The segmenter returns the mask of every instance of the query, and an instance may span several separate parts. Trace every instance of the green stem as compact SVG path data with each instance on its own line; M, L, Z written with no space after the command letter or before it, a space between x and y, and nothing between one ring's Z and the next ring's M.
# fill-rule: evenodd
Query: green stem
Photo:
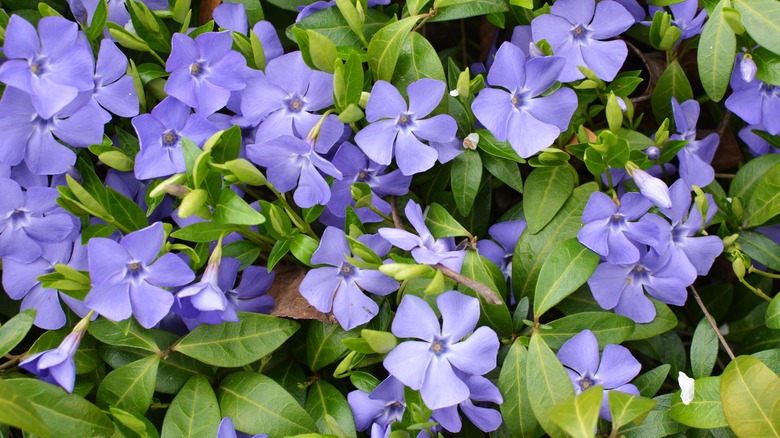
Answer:
M756 273L756 274L770 278L776 279L780 279L780 275L778 274L774 274L770 273L757 269L752 265L751 265L748 271L748 273Z
M767 301L771 302L773 300L768 296L764 293L764 292L748 283L743 277L739 279L741 283L755 294L761 298Z

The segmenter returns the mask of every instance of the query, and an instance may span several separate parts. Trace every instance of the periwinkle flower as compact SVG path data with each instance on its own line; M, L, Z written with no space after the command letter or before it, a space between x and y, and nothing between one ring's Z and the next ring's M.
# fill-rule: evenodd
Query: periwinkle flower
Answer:
M696 126L700 112L700 105L696 100L690 99L681 104L672 96L672 106L675 123L678 134L671 135L670 140L687 140L688 144L677 153L680 163L679 171L681 178L689 184L704 187L711 183L714 179L714 170L710 164L719 145L719 137L717 133L711 133L703 139L696 140Z
M652 245L658 245L658 226L645 220L633 222L643 216L651 206L650 202L639 193L631 192L624 194L620 201L620 207L608 196L600 192L594 192L585 207L582 217L583 226L578 233L578 239L582 244L603 257L610 263L619 264L629 264L638 261L640 257L640 252L634 242Z
M319 246L312 256L311 263L326 266L313 269L308 272L299 286L300 293L313 307L322 312L331 312L345 331L369 322L379 311L378 304L365 295L363 290L378 295L386 295L398 289L399 285L396 281L377 270L359 268L351 264L347 259L352 254L344 231L334 227L328 227L324 232Z
M65 241L69 237L74 226L71 215L57 206L56 200L59 195L56 189L45 187L31 187L23 192L16 181L6 178L0 178L0 244L0 257L11 259L23 263L33 262L43 254L43 246L47 244L53 244Z
M755 156L761 156L770 153L780 153L780 149L774 146L754 132L756 130L761 131L765 131L765 128L761 125L750 125L743 128L738 132L738 136L746 145L751 154Z
M100 46L94 78L95 85L93 95L94 100L105 109L121 117L132 117L139 114L139 103L132 77L125 74L127 67L127 58L122 51L118 49L114 43L107 39L102 39Z
M449 432L456 433L461 431L462 422L458 412L458 406L465 416L478 428L484 432L490 432L498 429L502 422L502 416L497 410L477 405L473 402L482 403L490 402L498 404L503 403L503 398L497 387L486 378L476 375L465 375L459 371L454 371L466 384L470 393L468 398L456 405L433 410L431 417Z
M772 135L780 134L780 117L776 117L780 112L780 86L774 85L758 80L747 82L743 79L739 68L733 68L730 82L733 92L726 100L725 104L726 108L736 114L746 122L753 125L762 124L767 132ZM737 63L741 61L740 55L738 55Z
M695 36L701 33L704 22L707 17L707 12L704 8L699 12L699 0L685 0L681 2L669 5L673 19L670 23L681 30L681 35L677 44L681 41ZM649 6L648 10L651 18L658 11L662 11L663 7Z
M135 164L135 176L141 180L168 176L185 171L184 155L181 142L184 136L200 146L212 135L219 130L214 125L199 114L190 114L190 109L187 105L175 98L169 96L162 101L148 114L142 114L132 119L132 124L139 138L140 150L136 157Z
M505 279L511 276L512 267L511 263L516 244L527 225L526 220L513 220L515 221L500 222L492 225L488 231L490 235L496 242L489 240L479 240L477 243L477 248L480 254L495 263L504 274Z
M565 65L564 59L560 57L540 57L527 59L521 49L510 43L504 43L498 50L493 64L487 76L487 83L491 86L480 91L472 104L472 109L477 119L500 141L508 140L513 149L523 158L527 158L552 145L561 132L565 131L577 105L577 97L571 89L561 88L546 96L541 96L559 79Z
M564 58L566 62L559 79L564 83L584 78L584 74L578 70L578 66L584 66L590 69L600 78L606 81L612 81L622 66L627 56L627 46L623 40L601 41L616 36L627 30L634 22L634 17L621 5L615 1L605 0L596 4L595 0L558 0L552 6L549 14L540 15L531 22L534 41L546 40L551 46L554 54Z
M88 46L78 36L78 25L61 17L52 16L43 18L38 22L39 33L29 22L17 15L11 15L5 34L4 54L7 59L0 67L0 80L10 86L28 93L35 111L44 119L50 119L75 99L80 92L92 90L94 86L93 79L94 60Z
M194 280L194 274L184 261L175 254L167 253L157 258L164 242L164 230L161 222L157 222L150 226L128 234L121 239L119 243L107 238L93 238L89 240L88 247L89 269L93 287L85 299L85 304L103 316L114 321L122 321L133 315L143 327L150 328L157 324L169 311L174 301L174 295L160 287L180 287Z
M669 193L669 188L662 180L653 176L646 171L639 168L630 162L625 168L638 187L642 195L660 208L670 208L672 205Z
M315 13L328 8L336 6L336 0L320 0L307 5L298 6L299 11L300 11L295 20L297 22ZM368 0L366 5L370 8L379 5L386 5L390 4L390 0Z
M440 263L456 272L460 271L466 251L456 250L453 238L435 239L425 224L421 207L415 202L410 200L405 207L405 213L407 218L419 235L413 234L405 230L393 228L382 228L377 232L392 245L410 252L417 262L423 264L435 265Z
M404 175L412 175L430 169L439 157L436 149L422 143L420 139L442 143L451 141L455 137L457 125L454 119L446 114L441 114L425 119L436 107L443 98L446 86L443 82L428 78L424 78L410 84L407 88L409 99L408 105L397 89L388 82L379 80L375 83L366 107L366 118L371 124L358 132L355 136L355 142L371 160L381 165L389 165L394 157L398 167Z
M224 417L220 423L217 431L216 438L266 438L269 436L266 434L258 434L253 436L236 430L232 420L230 417Z
M600 357L599 348L596 337L591 331L586 329L565 342L556 355L564 366L574 387L576 395L593 386L602 385L604 389L602 402L600 410L600 417L608 421L613 420L609 408L608 395L609 391L618 391L638 396L640 395L636 386L628 383L641 372L641 365L625 347L613 344L606 345Z
M479 300L456 291L449 291L438 296L436 302L443 321L440 325L436 314L424 300L416 296L406 294L399 305L391 327L392 333L401 338L414 338L420 341L405 341L396 346L385 358L383 364L388 371L405 385L420 392L425 405L433 410L452 406L467 400L471 392L464 379L456 374L456 369L466 375L482 375L495 368L499 343L496 333L484 325L474 331L480 316Z
M393 376L389 376L383 381L370 393L357 390L350 392L347 396L348 401L354 417L357 431L367 430L376 425L380 426L383 430L393 423L401 421L406 407L403 384ZM372 430L372 438L375 438Z
M67 391L72 393L75 385L76 367L74 358L81 340L86 330L86 326L81 329L77 326L73 332L69 333L56 349L47 350L33 355L22 361L19 366L24 369L37 375L39 379L52 384L60 386Z
M216 24L220 27L243 34L248 36L248 18L244 4L224 2L217 6L212 13ZM272 23L268 21L263 20L256 22L252 30L257 35L263 49L264 58L266 63L275 58L281 56L284 52L281 42Z
M194 40L189 36L179 33L173 34L171 54L166 63L166 71L172 73L165 84L165 91L194 109L205 117L224 107L227 103L232 92L246 88L246 61L242 55L232 49L233 41L229 32L209 32L197 36Z
M748 83L752 82L756 75L757 71L757 66L755 62L751 56L746 54L742 58L739 63L739 68L741 77L744 82Z

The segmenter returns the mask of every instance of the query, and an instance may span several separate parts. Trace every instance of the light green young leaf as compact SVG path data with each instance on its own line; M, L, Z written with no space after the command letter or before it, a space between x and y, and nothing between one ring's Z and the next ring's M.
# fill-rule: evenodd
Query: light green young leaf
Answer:
M373 73L376 80L391 81L393 76L397 61L403 46L410 32L417 22L420 17L408 17L388 25L379 30L369 42L368 49L368 61L369 67Z
M52 436L36 408L27 398L23 392L15 388L4 380L0 379L0 393L3 395L0 398L0 422L34 434L44 438Z
M528 349L526 373L528 392L534 396L529 399L532 410L543 429L554 438L565 436L565 432L552 420L550 413L553 407L574 397L574 391L571 382L563 366L538 333L533 333Z
M736 55L736 37L733 31L723 16L723 8L728 6L729 1L721 0L713 10L703 28L700 38L697 53L699 72L702 84L709 97L715 101L721 101L726 91Z
M434 237L438 238L449 237L457 237L469 235L468 231L456 220L452 216L444 207L436 203L432 203L429 207L427 215L425 219L426 224Z
M602 402L604 389L601 385L597 385L586 390L575 397L564 401L550 409L549 414L551 419L566 432L566 435L577 438L593 438L599 416L599 412Z
M671 417L676 421L691 427L707 429L712 429L727 426L726 418L723 412L723 406L721 405L720 386L721 376L696 379L694 385L694 398L687 406L681 401L680 391L677 391L672 398Z
M617 429L631 422L638 424L642 422L646 416L653 408L658 403L651 399L634 395L619 391L610 391L608 394L608 399L610 410L612 417L612 425L613 429Z
M734 0L733 5L740 13L741 20L748 33L757 43L780 56L780 4L775 0Z
M20 343L29 331L32 326L35 319L36 313L36 309L29 309L16 315L0 327L0 357L4 356Z
M720 394L724 413L729 426L738 436L773 437L780 437L780 403L778 403L778 394L780 394L780 377L757 359L749 356L739 356L727 366L721 377L720 388Z

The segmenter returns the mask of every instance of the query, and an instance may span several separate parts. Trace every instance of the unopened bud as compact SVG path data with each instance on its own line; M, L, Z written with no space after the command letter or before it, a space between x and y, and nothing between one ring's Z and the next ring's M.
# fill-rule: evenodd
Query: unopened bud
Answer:
M656 160L660 157L660 150L659 148L655 146L650 146L652 147L649 147L644 151L648 157L648 159L655 161Z
M757 67L750 54L745 54L742 58L740 65L740 70L741 78L746 82L752 82L756 75L757 71Z
M476 150L480 139L479 134L475 133L470 133L463 141L463 147L467 149L474 150Z
M626 170L632 178L644 196L659 207L666 209L671 208L672 204L668 186L661 180L651 175L637 166L630 161L626 166Z

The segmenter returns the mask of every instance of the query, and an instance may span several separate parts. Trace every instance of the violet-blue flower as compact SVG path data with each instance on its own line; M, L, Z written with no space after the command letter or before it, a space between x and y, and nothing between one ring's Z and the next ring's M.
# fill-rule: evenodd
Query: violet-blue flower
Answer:
M418 263L434 265L439 263L459 273L465 256L465 250L456 250L453 238L445 238L435 239L425 224L422 209L418 204L410 200L405 207L405 215L419 235L415 235L403 229L391 228L382 228L377 232L392 245L410 252Z
M32 262L42 255L44 245L62 242L68 238L74 226L71 215L67 213L56 204L56 200L59 195L56 189L45 187L31 187L23 192L16 181L6 178L0 178L0 244L0 257L12 259L22 263L28 263Z
M299 11L300 11L295 20L297 22L315 13L328 8L336 6L336 0L320 0L307 5L298 6ZM368 0L366 5L370 8L379 5L386 5L390 4L390 0Z
M94 86L92 79L94 60L88 46L78 36L78 25L61 17L50 16L42 18L38 24L40 36L33 26L18 15L11 15L5 34L4 55L9 59L0 66L0 81L29 94L34 108L43 119L50 119L76 98L79 92L92 90Z
M554 54L564 58L566 62L559 79L563 82L570 82L584 77L577 67L584 66L590 69L600 78L606 81L612 81L623 64L627 56L627 46L623 40L601 41L616 36L627 30L634 22L634 17L621 5L615 1L605 0L596 4L595 0L558 0L552 6L549 14L540 15L531 22L533 37L536 42L545 39L551 46Z
M437 150L422 143L420 139L437 142L449 142L455 137L457 125L454 119L446 114L441 114L425 119L436 107L443 98L446 87L443 82L428 78L424 78L410 84L407 88L409 99L408 105L397 89L388 82L379 80L375 83L366 107L366 118L371 124L358 132L355 136L355 142L371 160L381 165L389 165L394 157L399 168L404 175L412 175L430 169L438 158Z
M672 205L669 193L669 189L665 182L633 164L631 161L626 166L626 170L633 180L639 189L642 195L660 208L670 208Z
M47 350L33 355L22 361L19 366L24 369L37 375L39 379L52 384L60 386L67 391L72 393L74 389L76 372L75 355L81 340L86 330L85 327L79 330L78 327L73 332L69 333L56 349Z
M156 258L164 243L164 230L161 222L157 222L150 226L128 234L121 239L119 243L107 238L91 238L88 244L88 255L90 274L93 287L85 299L85 304L103 316L114 321L122 321L133 315L143 327L150 328L157 324L169 311L174 301L174 295L160 287L182 286L191 282L196 276L183 260L174 254L168 253Z
M770 153L780 153L780 149L774 146L754 132L754 130L765 131L764 125L750 125L743 128L738 132L738 136L747 146L749 151L755 156L761 156Z
M696 140L696 125L700 112L700 104L695 100L691 99L680 104L675 97L672 97L672 107L677 133L671 136L671 140L687 140L688 144L677 153L680 163L679 171L681 177L690 185L705 187L714 180L714 170L710 164L719 145L719 137L717 133L711 133L703 139Z
M392 333L401 338L415 338L421 341L405 341L396 346L385 358L383 364L390 374L412 389L419 390L426 407L435 410L458 404L468 399L470 392L469 387L454 371L458 370L467 375L482 375L495 368L499 344L497 334L490 327L483 326L474 331L480 316L479 300L456 291L449 291L438 296L436 302L442 317L441 326L432 308L421 298L408 294L403 297L391 326Z
M139 102L132 77L125 74L127 67L127 58L122 51L118 49L112 41L105 39L101 41L94 78L95 87L92 98L105 109L121 117L132 117L139 114Z
M379 311L378 304L365 295L363 290L378 295L386 295L398 289L399 285L396 281L377 270L359 268L349 263L346 258L351 256L351 251L344 231L334 227L328 227L324 232L319 246L312 256L311 263L326 266L309 270L299 287L300 294L314 307L321 312L331 312L345 331L369 322Z
M217 25L222 28L248 35L248 18L244 4L240 3L223 2L214 9L213 14L214 19ZM263 53L266 64L271 60L280 56L284 53L280 40L272 23L268 21L260 20L254 26L252 31L257 35L263 49Z
M704 22L707 17L707 11L703 7L699 13L699 0L685 0L681 2L669 5L673 19L670 23L681 30L681 35L678 42L695 36L701 33ZM663 7L649 6L648 10L651 18L658 11L662 11Z
M776 116L780 113L780 86L774 85L758 80L747 82L743 79L739 68L733 68L730 82L733 92L726 100L725 104L726 108L736 114L749 124L762 124L767 132L774 136L780 133L780 118ZM736 62L739 63L742 55L738 54Z
M232 49L233 41L229 32L209 32L197 36L194 40L189 36L179 33L174 34L172 38L172 51L166 63L166 71L172 73L165 84L165 91L194 109L205 117L224 107L230 97L230 92L246 88L246 61L242 55Z
M484 432L491 432L499 428L502 422L502 416L497 410L486 407L475 405L474 402L483 403L490 402L498 404L503 403L503 398L497 387L486 378L476 375L467 375L455 369L455 374L463 380L467 386L470 393L468 398L456 405L433 410L431 415L432 419L440 423L443 428L452 433L461 432L462 422L458 412L458 406L462 410L463 414L478 428Z
M224 417L220 423L217 431L216 438L266 438L269 436L267 434L263 434L251 435L236 430L232 420L230 417Z
M472 104L472 109L477 119L500 141L508 140L513 149L523 158L530 157L553 143L560 133L568 128L569 122L577 106L577 97L571 89L561 88L546 96L541 96L559 79L565 65L564 59L560 57L540 57L527 59L521 49L510 43L504 43L499 49L487 77L487 81L490 87L481 90Z
M488 231L490 235L496 242L489 240L479 240L477 243L477 248L480 254L495 263L504 274L505 279L511 276L512 267L511 263L516 244L527 225L526 220L513 220L515 221L500 222L491 226Z
M636 386L628 383L641 372L641 365L625 347L613 344L606 345L600 358L597 339L591 331L586 329L565 342L557 354L558 358L564 366L575 389L575 393L578 394L595 385L602 385L604 389L603 398L600 410L600 417L608 421L612 421L608 400L608 391L618 391L638 396L640 395Z
M391 375L379 384L370 394L359 390L352 391L347 396L348 401L354 417L357 432L370 429L374 425L378 425L383 428L387 428L392 423L401 421L405 409L404 384Z
M593 192L583 212L582 220L585 225L578 233L578 239L582 244L603 257L610 263L621 264L629 264L638 261L640 257L640 252L634 242L651 245L658 245L658 226L645 220L635 221L644 215L651 206L650 202L641 194L634 192L627 193L621 198L619 208L608 195L600 192Z
M183 136L200 146L212 135L219 130L214 125L199 114L190 114L190 109L187 105L175 98L169 96L158 104L149 114L142 114L132 119L132 124L139 138L140 150L136 157L135 164L135 175L140 180L168 176L185 171L184 157L181 142Z

